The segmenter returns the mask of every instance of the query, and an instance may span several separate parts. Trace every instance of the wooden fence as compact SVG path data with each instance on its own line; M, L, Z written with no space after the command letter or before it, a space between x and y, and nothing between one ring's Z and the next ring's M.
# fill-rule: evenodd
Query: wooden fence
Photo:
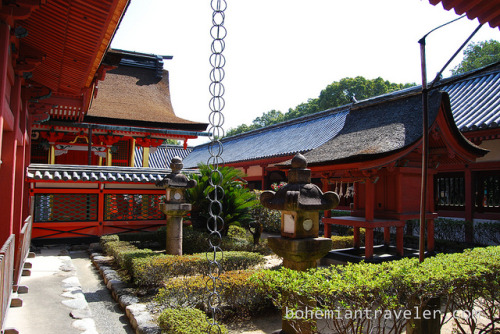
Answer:
M0 328L3 332L7 311L10 306L12 294L14 274L15 241L15 235L11 235L4 244L0 251L0 287L1 291L0 300Z
M13 287L14 291L17 291L21 277L23 273L25 262L29 254L33 222L31 214L25 221L20 233L19 238L18 246L16 248L15 258L15 262Z

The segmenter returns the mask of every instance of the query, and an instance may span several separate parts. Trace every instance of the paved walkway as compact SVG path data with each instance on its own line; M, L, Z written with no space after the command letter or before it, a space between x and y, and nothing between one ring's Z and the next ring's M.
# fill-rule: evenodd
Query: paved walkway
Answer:
M29 293L18 295L23 301L23 306L19 308L10 308L7 315L6 328L15 328L22 334L119 334L123 333L130 334L134 333L124 313L114 301L91 262L86 251L72 251L65 245L42 247L35 257L27 261L32 263L31 276L22 277L21 284L29 288Z

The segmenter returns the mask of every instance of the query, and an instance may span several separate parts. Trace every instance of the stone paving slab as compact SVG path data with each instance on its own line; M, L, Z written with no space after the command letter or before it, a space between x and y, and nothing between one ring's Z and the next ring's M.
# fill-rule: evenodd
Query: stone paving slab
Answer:
M35 258L30 258L27 262L32 262L31 276L21 277L21 285L27 286L29 290L27 294L18 294L23 301L23 306L18 308L10 308L7 315L5 328L13 328L18 330L20 334L117 334L121 333L130 334L134 333L124 313L114 301L98 273L92 265L87 251L68 251L70 247L66 245L42 246L37 253Z

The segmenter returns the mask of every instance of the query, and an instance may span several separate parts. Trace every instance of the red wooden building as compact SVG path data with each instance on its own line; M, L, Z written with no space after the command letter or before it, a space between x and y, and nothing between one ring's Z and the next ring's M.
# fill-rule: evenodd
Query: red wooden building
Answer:
M0 93L2 97L0 108L0 184L3 194L0 200L0 270L0 330L4 330L5 315L11 303L11 292L16 290L29 249L32 232L34 237L64 237L85 236L155 227L162 221L156 208L161 191L153 186L164 174L168 147L161 144L167 139L183 140L185 150L188 139L198 137L207 124L192 122L176 117L171 107L168 86L168 73L163 70L163 57L116 50L108 52L111 40L128 5L129 0L89 0L85 1L47 0L0 1ZM110 85L102 84L107 72ZM160 169L148 168L148 164L155 166L162 162ZM158 159L157 151L163 153L162 159Z
M0 94L1 98L0 111L0 185L2 192L0 203L0 256L0 285L1 289L0 326L3 331L3 321L10 302L12 289L16 290L25 259L29 250L31 227L29 188L25 180L31 146L31 125L36 120L42 118L52 109L71 110L80 118L86 113L93 97L96 85L103 72L101 62L113 35L128 4L128 0L92 0L81 2L33 0L29 1L0 1Z
M321 174L325 190L334 190L338 183L347 184L355 193L353 206L351 215L346 217L322 218L325 225L325 236L329 236L329 224L336 224L354 227L355 249L360 247L359 229L365 228L365 248L364 257L368 259L374 256L373 232L375 228L383 228L385 243L390 244L390 227L396 228L396 250L398 255L403 256L403 241L404 227L407 220L419 218L421 177L421 155L422 141L421 116L421 93L414 91L398 93L362 102L352 106L343 128L336 137L318 148L304 154L312 170ZM428 222L427 230L428 250L434 251L433 220L437 217L434 206L433 175L437 173L437 167L445 165L466 165L485 155L487 151L469 142L458 130L454 122L449 99L447 93L432 91L429 95L429 145L430 149L427 205L428 211L426 215Z
M187 150L187 140L204 134L207 124L188 121L175 115L170 100L168 73L163 68L163 57L154 55L120 50L108 50L101 65L108 70L99 85L97 94L88 112L79 119L70 112L60 112L32 125L32 157L27 176L34 205L33 214L33 239L85 237L99 236L104 234L156 229L165 223L165 217L159 210L159 200L165 192L154 185L166 175L168 165L167 152L174 150L176 155L183 155L180 151ZM165 147L164 142L169 139L183 141L184 147L174 149ZM158 159L163 158L163 166L158 166Z

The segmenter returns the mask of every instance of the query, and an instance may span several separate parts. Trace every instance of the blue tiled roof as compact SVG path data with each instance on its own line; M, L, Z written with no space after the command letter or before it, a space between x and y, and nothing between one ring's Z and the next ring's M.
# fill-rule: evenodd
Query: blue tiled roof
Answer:
M227 163L252 160L289 155L299 152L305 152L315 148L326 142L335 136L342 128L349 110L348 106L344 106L275 125L252 131L247 133L226 138L222 140L224 147L222 158ZM199 162L207 163L209 156L207 148L208 144L204 144L194 148L192 152L184 159L184 167L189 168L196 167Z
M492 72L487 73L459 81L443 87L450 97L451 106L456 125L462 132L482 129L493 128L500 126L500 69Z
M191 151L191 147L185 150L181 147L166 146L159 146L155 153L150 153L149 160L149 167L152 168L162 169L169 168L171 161L173 157L178 156L183 160ZM135 158L134 162L136 167L142 167L143 153L142 147L137 146L135 150Z
M344 126L346 116L349 112L350 106L347 105L333 109L239 135L223 139L224 150L222 156L225 163L253 160L294 154L298 152L307 152L320 146L336 136ZM440 89L449 93L452 111L457 127L463 132L496 127L500 127L500 65L496 64L488 69L481 69L443 80L439 83ZM188 168L195 168L199 162L207 163L209 157L207 143L196 147L184 160L184 166ZM407 89L386 94L368 99L357 104L378 102L392 99L398 96L421 91L421 86L415 86Z

